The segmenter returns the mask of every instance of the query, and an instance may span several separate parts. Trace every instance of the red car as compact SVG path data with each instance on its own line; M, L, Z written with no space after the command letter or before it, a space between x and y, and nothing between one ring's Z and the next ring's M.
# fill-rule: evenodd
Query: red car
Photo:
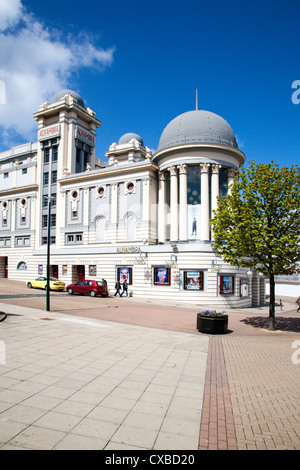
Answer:
M101 281L89 280L83 280L74 284L68 285L66 289L68 293L68 294L72 295L73 293L86 294L90 295L90 296L94 297L97 295L108 297L109 293L106 281L105 280Z

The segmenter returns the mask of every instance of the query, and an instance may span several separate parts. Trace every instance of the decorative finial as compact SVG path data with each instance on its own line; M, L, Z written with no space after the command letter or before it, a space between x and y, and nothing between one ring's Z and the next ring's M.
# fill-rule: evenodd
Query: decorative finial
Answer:
M196 88L196 110L198 110L198 91Z

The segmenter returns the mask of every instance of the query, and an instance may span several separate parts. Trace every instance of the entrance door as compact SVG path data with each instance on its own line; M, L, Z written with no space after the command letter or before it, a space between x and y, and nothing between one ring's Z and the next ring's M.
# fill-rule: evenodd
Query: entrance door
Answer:
M83 265L77 265L77 275L78 281L80 281L85 279L85 266Z
M8 276L8 257L5 257L5 267L4 276L7 280Z
M56 278L57 280L58 278L58 265L52 265L51 267L52 273L52 277Z

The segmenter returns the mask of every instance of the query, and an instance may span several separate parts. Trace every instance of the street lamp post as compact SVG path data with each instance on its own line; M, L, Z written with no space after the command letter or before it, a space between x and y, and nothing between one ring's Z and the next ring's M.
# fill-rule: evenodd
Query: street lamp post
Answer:
M51 209L51 197L48 197L48 209L47 238L47 274L46 295L46 311L50 311L50 229Z

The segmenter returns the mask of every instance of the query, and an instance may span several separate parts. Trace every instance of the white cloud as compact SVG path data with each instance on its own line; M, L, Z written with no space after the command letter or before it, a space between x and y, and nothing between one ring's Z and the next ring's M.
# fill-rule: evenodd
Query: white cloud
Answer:
M0 0L0 79L5 86L6 92L5 100L0 98L0 133L5 140L11 139L13 134L18 135L27 140L35 139L36 125L32 114L38 110L39 105L48 100L60 89L67 88L72 75L84 67L102 70L113 62L114 49L103 49L97 46L89 35L75 37L67 34L67 40L57 31L51 30L25 10L20 0Z
M18 23L22 11L22 7L21 0L0 0L0 31L3 31L10 27L14 26Z

